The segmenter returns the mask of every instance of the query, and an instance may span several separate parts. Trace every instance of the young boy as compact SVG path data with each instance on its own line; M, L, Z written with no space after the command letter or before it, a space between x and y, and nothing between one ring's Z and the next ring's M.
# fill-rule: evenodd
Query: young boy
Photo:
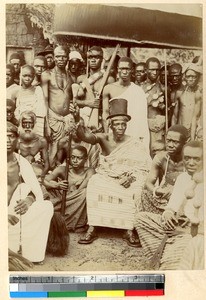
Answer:
M29 111L27 110L34 112L37 117L37 130L39 135L43 136L44 130L44 117L45 117L47 113L47 109L42 89L40 86L32 86L32 83L34 79L35 75L35 71L33 67L29 65L25 65L21 68L20 81L21 89L17 92L16 103L15 117L19 120L20 116L24 111Z
M86 198L86 190L88 182L91 177L95 172L93 168L88 168L84 166L87 160L87 152L86 148L80 145L76 145L70 152L70 163L71 167L69 169L68 178L65 179L65 166L61 165L55 169L49 174L45 178L44 183L48 191L50 190L52 194L51 200L54 205L55 212L61 209L62 196L59 190L67 190L66 201L65 219L66 225L68 230L72 230L79 231L84 230L84 228L87 223Z

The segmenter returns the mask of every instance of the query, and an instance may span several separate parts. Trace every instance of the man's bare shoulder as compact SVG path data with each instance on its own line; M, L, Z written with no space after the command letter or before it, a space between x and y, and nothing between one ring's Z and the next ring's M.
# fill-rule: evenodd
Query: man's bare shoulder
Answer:
M106 85L105 84L104 90L107 91L113 90L115 87L116 85L117 87L118 82L116 81L111 83L110 83Z
M51 77L52 70L47 70L43 72L41 76L41 80L42 82L49 81Z
M47 143L48 145L46 138L39 135L37 135L38 140L40 143L41 148L43 148L47 147Z
M86 74L84 74L77 77L77 83L79 83L83 82L83 80L87 77Z
M94 174L95 174L95 169L91 167L86 167L84 168L86 175L87 173L87 177L88 175L91 176Z
M115 82L115 80L113 76L109 76L107 80L107 84L110 84Z
M110 135L109 133L95 133L94 135L98 138L102 140L108 140Z
M163 163L167 158L167 152L163 150L161 151L159 151L155 156L153 159L153 165L156 165L161 166Z

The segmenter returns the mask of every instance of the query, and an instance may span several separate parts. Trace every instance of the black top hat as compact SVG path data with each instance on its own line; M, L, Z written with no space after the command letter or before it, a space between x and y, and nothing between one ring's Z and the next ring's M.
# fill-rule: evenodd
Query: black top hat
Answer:
M109 105L109 117L108 115L107 119L110 119L117 116L126 116L128 118L128 122L131 118L127 113L127 107L128 101L126 99L118 98L119 99L114 99L110 100Z
M53 54L54 52L54 50L52 46L51 45L47 45L44 50L37 53L37 56L44 56L48 54Z

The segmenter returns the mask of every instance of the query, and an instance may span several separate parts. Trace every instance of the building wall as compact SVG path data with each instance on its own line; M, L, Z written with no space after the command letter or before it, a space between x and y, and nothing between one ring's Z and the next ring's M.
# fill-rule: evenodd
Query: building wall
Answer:
M9 47L10 52L12 48L16 50L16 49L21 48L32 48L34 53L38 52L38 49L43 49L48 43L48 41L44 39L42 29L34 25L32 26L31 22L28 16L27 17L27 12L25 4L6 4L6 40L7 50Z

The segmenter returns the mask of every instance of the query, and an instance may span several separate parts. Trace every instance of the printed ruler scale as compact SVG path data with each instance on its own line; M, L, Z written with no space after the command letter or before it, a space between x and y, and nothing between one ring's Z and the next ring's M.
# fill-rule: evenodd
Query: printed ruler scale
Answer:
M117 274L119 275L91 275L57 276L10 276L10 298L47 298L70 297L114 297L137 296L147 296L164 295L164 290L165 278L164 274L153 274L125 275Z

